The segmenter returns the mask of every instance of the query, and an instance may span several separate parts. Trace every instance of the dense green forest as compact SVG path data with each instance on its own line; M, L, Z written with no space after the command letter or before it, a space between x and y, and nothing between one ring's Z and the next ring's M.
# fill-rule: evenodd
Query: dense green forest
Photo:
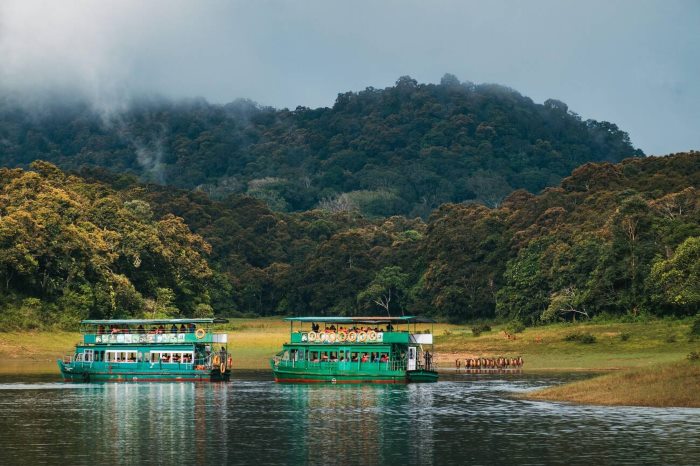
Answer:
M53 103L29 110L8 97L0 98L0 165L25 168L34 160L46 160L63 169L78 170L87 166L106 168L116 173L134 173L143 181L201 190L215 199L225 199L232 194L242 194L261 199L276 212L299 212L321 207L332 212L358 210L366 217L375 218L397 215L427 219L433 210L444 203L478 202L494 208L516 188L536 193L548 186L555 186L576 167L587 162L617 162L643 153L631 145L628 135L612 123L581 119L557 99L538 104L509 88L487 84L460 83L454 76L445 75L440 84L420 84L409 77L402 77L392 87L339 94L333 108L272 109L243 100L224 105L212 105L202 101L175 102L164 100L139 101L124 111L108 114L96 112L86 103Z
M84 169L80 174L68 174L46 162L34 162L29 170L0 169L0 324L5 328L57 325L69 327L85 316L222 315L420 313L458 321L480 318L516 319L531 324L549 320L600 315L695 314L700 299L700 152L660 157L627 159L620 163L590 163L576 169L558 185L536 195L520 190L508 195L496 209L473 203L448 203L435 210L427 221L396 216L372 220L354 210L333 211L318 209L295 213L275 212L261 199L235 194L223 201L211 200L205 193L137 182L135 176L117 175L103 169Z

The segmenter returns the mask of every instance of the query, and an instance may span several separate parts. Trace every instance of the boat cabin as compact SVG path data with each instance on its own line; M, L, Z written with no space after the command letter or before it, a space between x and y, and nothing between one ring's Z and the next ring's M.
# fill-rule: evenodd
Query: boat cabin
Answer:
M286 318L290 323L290 340L271 362L278 381L296 380L311 381L333 380L338 381L401 381L411 373L415 376L426 373L435 374L431 351L433 342L433 320L412 316L400 317L298 317Z

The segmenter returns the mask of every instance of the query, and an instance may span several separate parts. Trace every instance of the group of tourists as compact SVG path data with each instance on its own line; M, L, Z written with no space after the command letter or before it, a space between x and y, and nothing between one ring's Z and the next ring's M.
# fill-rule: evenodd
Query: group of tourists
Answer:
M196 329L196 325L193 322L186 325L183 323L178 327L175 323L168 329L162 324L158 326L152 326L150 330L146 330L143 325L138 325L134 330L127 325L110 325L108 330L104 325L99 325L97 329L97 334L101 335L104 334L147 334L163 334L168 333L172 334L183 333L195 333Z
M320 330L320 326L317 324L312 322L311 329L312 327L312 332L319 333L348 333L352 332L359 333L364 332L368 333L372 331L376 333L380 333L384 331L377 326L373 328L369 326L361 327L354 326L352 327L336 326L332 324L329 326L325 327L323 331ZM393 327L390 322L386 327L386 331L389 332L393 331Z
M376 363L376 362L385 363L389 361L389 357L387 353L382 353L374 352L370 353L366 352L361 353L353 352L347 360L350 362L360 362L365 363L369 362ZM324 352L319 355L313 351L310 356L311 362L346 362L346 359L342 351L339 358L335 352L328 353Z

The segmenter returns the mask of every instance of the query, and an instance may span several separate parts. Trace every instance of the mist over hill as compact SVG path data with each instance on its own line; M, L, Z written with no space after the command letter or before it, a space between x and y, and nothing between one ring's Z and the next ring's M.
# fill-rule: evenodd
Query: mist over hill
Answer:
M576 167L587 162L615 162L644 155L614 123L583 120L560 101L551 99L539 104L511 89L496 85L459 82L453 75L445 75L439 84L421 84L404 75L392 87L339 94L333 108L273 109L244 99L224 105L212 105L203 100L176 101L146 98L132 103L124 110L107 114L95 111L87 103L55 102L27 107L7 98L0 99L0 165L25 167L35 159L47 160L66 170L100 166L116 173L134 173L143 181L201 190L214 199L224 199L233 194L245 194L263 200L273 211L302 211L319 207L335 212L359 210L368 217L402 215L427 218L432 210L444 203L475 202L496 208L509 193L519 188L535 193L548 186L555 186Z

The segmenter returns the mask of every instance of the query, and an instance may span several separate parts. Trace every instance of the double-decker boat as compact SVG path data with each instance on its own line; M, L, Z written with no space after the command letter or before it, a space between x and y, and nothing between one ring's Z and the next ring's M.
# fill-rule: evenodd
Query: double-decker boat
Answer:
M282 351L270 360L276 382L373 383L437 382L438 376L432 353L433 338L432 329L433 320L412 316L400 317L296 317L284 319L290 321L291 333L290 342L284 344ZM431 324L429 329L417 328L418 324Z
M74 353L57 362L64 380L89 382L94 381L227 381L230 377L232 359L227 349L227 334L213 332L212 325L226 322L225 319L202 318L198 319L96 320L83 320L80 326L83 341L77 344Z

